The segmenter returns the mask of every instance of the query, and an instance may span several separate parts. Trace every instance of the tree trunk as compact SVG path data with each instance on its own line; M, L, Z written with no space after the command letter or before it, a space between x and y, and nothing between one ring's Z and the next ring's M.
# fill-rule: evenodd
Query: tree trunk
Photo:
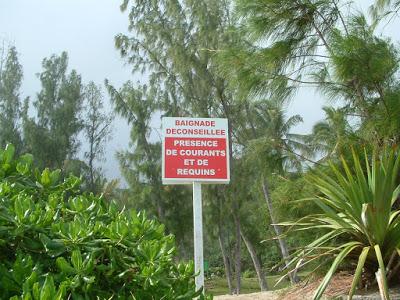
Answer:
M156 187L156 189L155 193L152 194L153 199L157 213L158 220L162 223L165 223L165 213L163 205L162 193L161 192L162 186L159 181L154 181L153 180L152 185Z
M289 253L287 245L285 240L281 237L282 232L280 227L277 223L277 219L276 219L270 195L269 190L268 184L264 177L262 177L262 188L264 196L270 216L272 224L272 225L277 236L282 256L286 266L286 268L289 268L288 263L289 265ZM292 283L297 283L299 280L296 274L290 274L289 276Z
M97 191L95 191L94 182L94 167L93 163L94 159L94 155L92 149L92 145L89 147L91 148L90 153L89 165L90 175L90 191L94 193Z
M221 229L219 225L219 229L218 238L220 247L223 258L223 259L225 270L226 277L230 294L233 294L232 271L231 273L231 261L228 253L226 252L224 238Z
M265 279L264 273L263 273L259 257L257 255L254 246L245 234L241 228L240 229L241 236L244 242L253 262L257 275L258 278L261 291L267 291L268 289L267 283Z
M217 221L218 229L218 235L219 243L224 262L225 272L226 277L230 294L234 294L233 279L232 258L230 248L229 234L225 236L223 230L223 225L222 220L225 220L223 204L223 196L226 200L225 190L227 190L221 186L220 186L215 190L222 195L217 197L218 201L218 223ZM225 237L229 240L226 243ZM226 245L228 245L228 249L227 251Z
M235 266L236 286L236 294L238 295L240 294L241 286L241 244L240 225L240 221L238 217L234 216L235 225L236 233L235 257Z
M164 222L165 218L164 210L161 203L161 200L156 200L157 210L158 217L160 222Z
M90 136L89 140L90 144L89 159L90 179L90 188L91 192L95 193L94 186L94 163L95 155L94 150L95 136L95 120L93 117L90 129Z

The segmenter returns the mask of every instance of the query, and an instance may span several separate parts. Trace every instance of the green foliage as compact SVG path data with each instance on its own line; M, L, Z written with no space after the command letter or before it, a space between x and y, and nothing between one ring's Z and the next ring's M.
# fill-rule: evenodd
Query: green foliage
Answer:
M155 216L166 225L167 231L174 233L180 248L180 257L184 258L188 258L188 251L184 250L191 245L191 202L186 200L190 198L189 190L178 186L170 187L163 186L161 180L161 144L159 141L153 142L150 138L152 131L151 122L157 108L157 104L153 94L144 86L135 87L131 82L125 83L121 89L117 90L106 81L106 86L117 113L127 120L131 127L130 138L131 136L131 143L134 147L134 151L121 151L117 155L122 173L130 187L128 198L123 204L138 209L145 209L151 216ZM186 226L182 226L182 224L190 224Z
M317 1L295 1L273 0L256 1L238 0L237 4L239 12L244 16L249 24L249 28L253 38L258 39L271 38L280 40L289 40L298 45L304 42L304 39L316 39L309 34L314 32L318 29L322 34L329 30L329 26L335 23L338 17L338 12L332 2L327 0Z
M144 75L145 84L128 82L118 90L105 82L115 109L131 126L131 150L118 152L122 172L130 188L119 193L119 204L145 210L165 224L167 232L174 232L179 246L179 257L187 257L191 252L191 225L190 189L161 185L161 143L155 140L159 136L152 123L160 115L213 117L229 118L232 151L232 186L205 189L206 253L214 264L222 265L222 258L217 252L218 245L232 265L232 253L245 264L251 260L239 252L245 249L235 225L238 225L268 269L282 260L273 238L281 237L280 226L270 226L290 214L290 219L314 213L316 205L291 200L314 193L314 186L304 181L312 164L323 178L335 176L336 170L321 166L327 158L348 157L348 146L398 144L400 140L400 97L398 46L389 39L376 35L375 29L381 18L399 10L399 0L376 0L374 24L368 24L367 19L345 1L235 0L237 15L233 14L233 2L220 0L191 1L192 0L122 1L121 10L128 12L129 33L117 35L115 45L137 75ZM76 185L74 176L61 183L57 178L69 173L88 178L83 184L84 190L99 192L103 181L93 162L102 156L109 120L99 109L102 105L100 89L91 83L85 90L76 71L68 71L68 57L66 53L43 60L43 72L38 76L43 87L33 101L36 115L28 114L29 99L21 111L19 92L23 68L18 63L17 52L12 47L0 63L0 147L10 141L15 144L0 155L0 177L12 183L2 186L2 190L13 190L13 195L5 206L20 224L11 243L7 238L2 241L13 246L4 264L6 270L16 270L32 263L36 273L29 281L17 277L6 281L9 286L16 283L19 288L26 282L25 288L35 298L64 298L69 293L88 293L101 285L113 284L120 279L104 269L96 270L97 262L102 262L94 251L95 260L91 268L91 251L85 243L100 243L105 259L114 258L127 250L85 219L96 218L89 211L74 212L70 198L85 199L93 204L102 223L111 228L116 213L104 213L110 207L101 200L87 195L66 184ZM298 116L285 116L287 102L296 90L305 85L317 87L327 98L338 101L338 106L325 108L326 118L315 125L311 135L293 134L293 128L303 120ZM337 267L347 253L359 255L356 277L360 276L365 264L367 273L388 263L386 244L359 246L348 232L339 235L333 240L349 242L334 262ZM289 248L302 247L324 234L323 226L297 234L295 238L285 236ZM31 171L32 157L11 158L24 147L36 156L35 164L44 168L62 168L63 172ZM84 129L90 148L85 154L87 164L75 157L79 146L78 134ZM122 228L145 217L123 212ZM112 282L92 281L93 273L112 277ZM51 257L35 269L38 256ZM52 214L62 217L63 224L71 224L65 229ZM122 253L107 252L111 243ZM14 228L4 224L3 233ZM25 246L29 238L35 248ZM122 279L131 279L131 270ZM234 262L240 274L240 261ZM120 264L120 260L106 262L110 264ZM23 125L23 138L20 137L20 125ZM55 208L51 199L59 199ZM86 100L88 111L81 105ZM322 286L329 282L329 275Z
M0 292L3 299L33 299L37 300L70 299L112 299L191 299L200 293L195 292L193 276L193 264L176 264L174 260L175 250L173 236L164 234L164 226L146 217L144 213L137 213L132 210L119 210L113 202L109 203L91 194L81 194L79 190L80 180L75 177L70 177L60 182L60 171L51 171L47 168L42 172L32 168L33 160L29 154L14 159L14 147L9 144L5 150L0 150Z
M219 70L228 80L228 85L242 96L248 119L233 129L241 146L240 159L266 177L267 195L269 186L273 200L269 207L275 207L278 214L270 214L270 218L278 218L286 214L300 218L299 224L304 224L307 230L298 232L294 238L286 238L291 247L301 247L310 244L310 249L297 252L295 256L302 253L308 258L312 249L316 251L327 249L326 253L317 253L310 261L309 267L325 255L335 253L334 241L343 243L334 263L316 296L321 295L336 267L348 256L359 255L364 247L346 233L331 236L324 233L325 225L315 226L315 221L312 217L302 220L303 215L314 214L316 204L308 206L306 202L292 202L293 195L312 192L314 183L301 185L302 180L288 174L295 173L308 177L304 167L312 163L320 178L335 176L335 172L325 168L322 164L326 158L338 159L341 155L347 158L350 146L358 147L390 145L397 146L399 139L399 105L398 48L391 40L376 35L375 30L377 23L370 25L365 17L350 4L343 1L327 1L237 0L238 21L234 29L241 37L241 41L218 52ZM307 136L293 135L287 130L283 130L285 118L279 118L273 107L273 103L285 103L297 89L306 85L316 87L329 99L337 101L338 106L325 108L326 118L314 126L312 134ZM396 252L383 245L375 246L375 240L371 245L367 256L362 255L359 270L363 270L365 257L366 273L374 275L377 268L381 268L382 287L386 285L384 278L394 276L393 265L388 268L390 274L385 273L384 268ZM384 3L398 9L398 1L377 1L383 7ZM255 172L242 181L257 182ZM287 119L293 126L300 120L295 117ZM279 176L286 180L287 184L277 183ZM303 263L295 258L291 263ZM323 159L313 162L315 157ZM272 258L272 250L267 253ZM287 222L292 227L294 222Z
M335 72L335 76L342 82L346 82L357 79L359 87L366 92L375 90L377 83L382 84L387 83L398 67L398 56L396 50L389 40L380 38L374 36L372 28L368 26L366 19L362 14L352 18L350 25L350 30L347 34L338 30L334 31L331 36L331 46L335 49L331 57Z
M252 130L248 130L248 136L244 145L244 158L247 164L254 166L262 166L262 169L267 171L266 174L277 173L282 174L290 169L301 170L301 155L296 154L299 152L309 152L306 146L301 140L302 136L291 133L293 127L303 122L302 118L298 115L286 117L285 104L281 101L264 100L255 102L251 108L252 113L249 117L249 122Z
M244 277L242 278L252 278L256 277L255 274L255 272L251 270L248 270L248 269L244 271L242 276Z
M379 154L375 152L370 156L366 152L361 158L353 151L353 160L351 164L342 159L342 170L332 163L330 165L332 176L317 170L312 177L312 183L316 185L321 194L312 200L323 210L321 214L311 215L296 222L285 224L292 226L300 226L300 230L310 231L323 228L327 230L326 233L295 254L294 263L299 260L305 260L309 262L315 259L309 257L317 257L335 254L335 259L321 284L314 295L314 299L319 299L334 273L345 259L357 265L350 297L354 292L362 272L373 276L378 269L381 275L382 284L384 293L387 293L387 279L393 277L397 271L394 266L396 261L399 261L400 234L399 230L400 224L399 212L396 208L396 204L400 191L398 176L400 165L400 156L397 150L388 149ZM331 245L332 239L336 239L339 245Z
M314 124L311 134L305 138L305 142L313 151L317 152L325 157L339 157L345 152L349 144L355 143L358 139L355 132L346 116L346 109L342 108L336 109L332 107L324 107L323 109L325 113L325 119Z
M104 159L105 143L110 139L111 131L111 123L114 115L107 115L104 109L104 104L102 92L100 87L95 85L92 81L85 88L85 92L86 108L84 126L84 131L88 144L88 151L85 152L85 157L87 161L88 169L88 190L96 194L100 192L103 185L104 178L102 178L101 169L95 166L95 163Z
M176 1L164 0L156 2L146 1L134 1L124 0L121 6L122 10L129 12L129 27L132 35L119 34L115 39L115 43L122 56L127 58L135 72L146 72L149 77L147 88L154 95L162 110L166 115L177 116L182 116L191 114L204 117L212 115L220 114L221 105L228 105L230 101L229 92L224 88L225 80L216 74L216 66L214 61L215 51L230 42L229 32L225 30L229 28L230 23L231 3L217 0L195 1ZM144 89L140 85L138 89Z
M393 17L394 16L398 17L398 13L400 9L400 1L398 0L375 0L373 5L370 6L370 12L372 16L377 24L383 19L389 17L387 16L391 16L390 21Z
M37 120L28 116L29 102L25 102L23 123L24 131L24 139L27 150L34 155L37 160L36 163L41 167L61 168L66 159L71 159L76 152L79 145L77 137L83 125L80 116L83 100L83 87L81 81L81 76L74 70L67 74L68 62L68 56L65 51L59 56L54 55L49 58L45 58L42 63L43 71L38 75L43 89L38 93L37 98L33 103L37 113Z
M398 50L391 40L377 36L375 32L376 24L368 24L367 19L352 6L341 1L289 1L275 0L259 1L237 0L237 11L241 19L241 35L246 42L242 42L221 52L220 68L231 84L241 91L244 95L286 100L299 88L305 85L317 87L329 99L340 101L341 105L337 111L336 117L342 117L339 123L333 121L331 112L327 111L331 129L323 122L318 124L316 134L320 135L326 133L327 128L332 134L341 134L339 143L348 142L364 143L372 139L380 143L397 143L399 139L399 109ZM312 136L308 140L317 152L321 150L328 155L339 154L341 145L330 141L318 141ZM397 1L378 1L378 7L383 7L384 3L398 5ZM350 132L350 140L342 134Z
M238 82L240 88L245 89L242 93L273 98L287 99L301 83L311 83L307 80L301 76L325 66L324 51L330 52L330 48L327 42L327 37L336 24L341 15L335 1L325 0L320 1L250 0L237 0L237 12L240 18L241 43L230 48L224 58L226 74L236 82Z

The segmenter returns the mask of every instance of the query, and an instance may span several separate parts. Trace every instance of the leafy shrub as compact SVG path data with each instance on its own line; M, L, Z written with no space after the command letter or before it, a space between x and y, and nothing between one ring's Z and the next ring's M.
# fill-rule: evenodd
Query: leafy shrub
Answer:
M247 269L243 272L242 277L245 278L255 278L256 276L255 272L252 270Z
M60 182L60 172L45 170L41 172L32 169L33 158L30 154L14 159L14 147L10 145L4 150L0 150L0 299L45 300L68 299L191 299L197 296L194 285L192 264L174 264L174 236L164 234L164 227L153 220L147 219L145 215L131 210L120 211L114 203L107 203L100 197L80 193L79 188L80 180L75 177L70 177Z
M335 254L331 265L315 294L313 299L319 299L323 293L334 273L342 262L346 260L348 266L354 266L355 271L349 299L351 299L361 278L377 278L379 288L388 300L388 279L398 277L400 265L400 212L395 206L400 192L399 179L400 158L398 150L386 150L379 154L367 155L366 151L362 160L353 152L353 166L342 159L342 171L332 163L330 167L334 177L322 172L316 172L312 177L312 181L320 191L320 195L312 199L322 210L321 214L309 216L300 220L296 223L288 223L284 225L300 226L300 230L313 230L325 228L327 232L303 249L295 253L293 264L303 265L316 259ZM337 245L338 241L342 242Z

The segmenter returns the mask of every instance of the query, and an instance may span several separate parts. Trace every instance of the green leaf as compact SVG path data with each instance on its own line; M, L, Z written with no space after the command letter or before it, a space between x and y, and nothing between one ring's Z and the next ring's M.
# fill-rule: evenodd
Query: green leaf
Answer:
M75 274L76 272L74 268L68 263L64 257L58 257L56 260L56 264L59 269L64 273L68 275Z
M53 300L55 299L55 295L56 293L53 278L52 276L48 275L45 280L40 292L40 300Z
M16 168L17 172L21 175L26 175L30 173L30 169L32 165L33 161L33 156L30 154L25 154L19 158Z
M58 256L66 251L66 248L63 242L59 240L53 240L48 237L44 234L43 233L39 233L39 238L46 250L48 254L54 257L54 256Z
M61 174L61 170L59 169L56 170L50 173L51 186L52 185L56 185L60 179Z
M383 293L386 299L387 300L389 300L389 292L387 280L386 275L386 271L382 256L382 254L379 245L375 245L374 247L376 256L379 264L380 274L382 279L383 289Z
M32 291L33 297L36 300L40 300L40 287L39 282L35 282L33 285Z
M30 276L26 279L23 285L23 290L26 291L30 291L35 283L38 281L38 275L36 271L33 271Z
M55 297L55 300L61 300L65 299L67 287L67 283L64 282L60 284L58 291Z
M42 172L40 181L41 185L45 186L43 187L48 187L51 183L51 181L50 172L48 168L47 168Z
M16 217L17 220L21 223L25 223L26 221L27 216L31 213L33 204L31 200L28 196L21 193L16 198L14 204L14 209Z
M349 292L348 299L351 300L357 287L359 280L361 277L364 265L370 249L372 247L364 247L359 257L359 258L356 270L354 275L353 278L352 284Z
M19 221L22 221L24 217L24 209L22 203L22 199L21 197L17 197L15 200L14 205L14 211L16 216Z
M19 174L24 175L28 173L29 171L29 166L26 164L21 163L17 163L16 169Z
M76 270L81 271L83 268L83 263L81 253L79 250L73 250L71 258L72 264Z
M350 253L356 248L360 246L360 243L356 242L351 242L346 245L340 252L336 257L327 273L326 274L324 278L315 292L313 299L316 300L320 299L325 290L329 283L336 270L340 264L344 259Z
M11 164L12 161L15 153L15 147L11 144L7 144L3 155L3 163L6 164Z

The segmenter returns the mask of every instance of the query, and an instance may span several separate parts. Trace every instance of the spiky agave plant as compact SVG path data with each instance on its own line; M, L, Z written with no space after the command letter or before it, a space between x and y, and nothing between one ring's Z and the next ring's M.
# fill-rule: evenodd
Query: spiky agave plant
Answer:
M311 180L319 189L320 195L312 199L322 210L321 214L309 216L294 224L287 223L282 225L297 225L299 230L312 230L325 228L329 231L323 235L305 248L296 252L292 262L298 266L308 259L310 261L311 254L321 251L318 256L335 254L332 264L314 295L314 299L319 299L322 295L336 270L344 260L354 260L355 271L348 299L352 298L363 272L375 273L381 293L385 299L389 299L388 286L388 280L400 270L400 211L394 207L399 195L400 187L398 183L400 162L399 151L391 149L385 149L379 154L375 152L369 156L365 150L363 155L357 155L353 150L353 163L349 164L345 159L341 159L342 169L331 163L330 167L334 175L328 175L321 171L317 171L311 176ZM344 241L341 245L331 246L333 239Z

